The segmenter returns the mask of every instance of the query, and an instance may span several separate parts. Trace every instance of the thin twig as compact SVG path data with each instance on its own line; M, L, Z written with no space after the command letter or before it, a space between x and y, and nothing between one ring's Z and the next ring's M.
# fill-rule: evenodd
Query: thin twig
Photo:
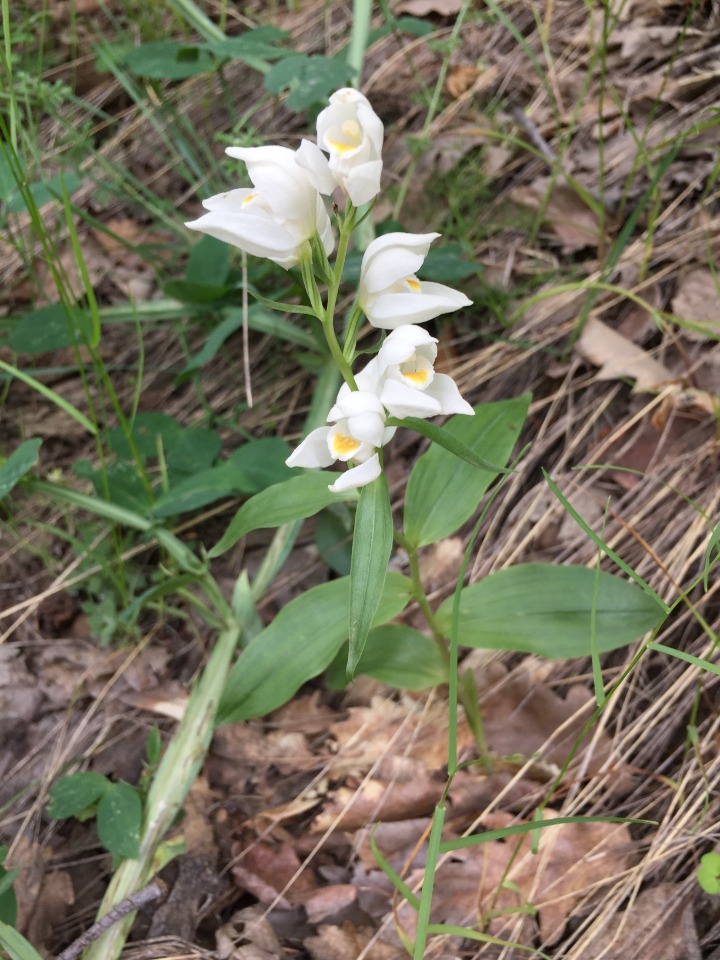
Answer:
M131 912L166 895L167 889L166 885L158 879L154 879L151 883L135 893L129 896L112 908L97 921L58 956L57 960L72 960L81 954L83 950L96 940L113 924Z
M243 319L242 330L243 364L247 404L249 408L253 408L253 403L250 360L248 312L249 312L247 282L248 282L247 269L247 256L243 252L242 261L242 315Z

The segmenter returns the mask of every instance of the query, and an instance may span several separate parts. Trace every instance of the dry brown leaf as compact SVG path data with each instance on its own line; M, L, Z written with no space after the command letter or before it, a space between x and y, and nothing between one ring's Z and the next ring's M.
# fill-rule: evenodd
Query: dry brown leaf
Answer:
M420 568L421 580L427 592L433 591L455 579L461 564L465 546L463 540L458 537L450 537L428 547L422 551L420 558Z
M632 957L650 957L654 960L701 960L702 956L693 914L693 904L687 893L680 886L666 883L643 890L621 915L583 950L583 960L625 960Z
M236 912L227 923L223 924L215 933L217 948L216 952L219 960L275 960L284 954L280 943L262 907L255 905Z
M17 929L27 937L36 948L42 950L47 940L65 920L75 899L72 882L68 873L64 871L48 871L47 857L51 854L45 852L38 844L24 837L19 837L5 863L6 868L20 867L20 871L14 885L18 904Z
M401 0L394 8L394 13L397 15L404 14L417 17L423 17L433 13L442 16L453 16L457 14L461 8L462 4L462 0Z
M536 211L544 207L544 222L550 226L560 242L563 252L572 253L589 247L596 248L601 240L600 224L597 216L578 195L573 189L563 184L555 185L549 200L545 205L545 198L550 184L547 178L538 179L530 188L524 186L513 188L510 192L511 199L516 203Z
M309 951L312 960L355 960L364 950L375 933L374 929L363 927L359 928L347 921L341 926L324 925L318 928L318 935L306 938L302 946ZM367 956L371 960L399 960L395 947L376 941L373 945L372 950Z
M629 59L640 54L643 59L655 59L662 60L667 57L667 48L676 41L681 32L685 32L687 28L680 26L652 25L639 23L635 25L626 27L618 34L621 40L621 57Z
M456 99L469 90L474 84L482 72L475 66L467 64L458 64L451 67L446 80L445 87L446 92L451 98Z
M673 382L674 378L670 371L646 352L603 322L596 318L591 318L586 324L576 346L577 352L586 360L600 368L596 375L599 380L606 380L627 377L635 379L635 390L639 392L653 392Z
M283 842L273 845L259 841L252 844L246 851L234 850L235 855L242 851L242 859L232 867L232 873L238 887L252 894L263 904L269 904L276 900L281 909L287 909L307 898L317 887L311 871L303 870L285 896L278 896L300 869L300 861L296 852L289 844Z
M379 820L388 822L403 821L429 814L440 799L443 785L441 781L431 778L418 764L412 776L405 780L386 781L378 779L370 779L359 788L339 787L312 823L311 830L315 833L324 832L332 827L342 830L354 830Z
M358 893L357 887L352 884L337 883L314 891L309 897L305 898L303 904L309 922L315 924L324 921L338 923L341 914L356 902Z
M338 745L338 755L333 764L333 770L360 773L367 772L378 759L390 755L420 761L425 769L439 770L447 760L447 705L438 700L425 710L409 697L397 702L379 696L373 698L369 707L355 707L350 710L347 718L332 725L330 731ZM472 741L466 736L463 746Z
M672 302L672 310L679 319L700 327L700 330L684 327L684 335L695 339L706 339L703 328L707 331L707 337L714 339L720 338L720 291L718 280L708 268L692 269L680 279L678 290Z
M491 919L500 911L520 910L530 904L537 907L542 940L551 944L558 940L576 904L598 885L625 869L631 845L629 832L625 824L579 823L550 828L540 831L539 852L533 855L529 836L508 838L505 842L491 842L454 851L451 859L439 867L436 876L431 921L436 922L472 926L487 920L491 931L498 931L502 921ZM401 925L412 936L415 929L416 913L407 905L400 910ZM512 817L498 813L487 824L489 829L512 824ZM422 880L423 871L415 870L405 879L412 888ZM547 809L546 818L558 815Z

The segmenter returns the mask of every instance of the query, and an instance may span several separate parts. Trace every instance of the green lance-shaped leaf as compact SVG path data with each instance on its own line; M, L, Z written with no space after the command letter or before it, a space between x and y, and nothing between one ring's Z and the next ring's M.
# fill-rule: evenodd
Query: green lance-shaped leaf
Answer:
M139 856L140 848L140 835L142 820L142 805L138 792L126 783L113 783L99 801L97 812L97 828L100 841L108 851L124 858L135 858Z
M13 488L32 468L38 461L39 448L42 442L38 437L24 441L0 466L0 499L4 498Z
M328 490L328 485L338 479L340 475L326 472L303 474L267 488L248 500L240 509L230 523L224 535L208 554L211 559L227 551L243 536L256 529L278 527L286 523L312 516L330 504L355 499L357 495L352 491L334 493Z
M402 427L414 430L459 458L476 467L493 472L497 475L509 473L509 470L492 463L479 455L449 431L429 421L414 417L407 417L403 419L389 417L386 421L386 427Z
M393 520L386 477L382 473L376 479L362 488L356 514L351 557L350 590L348 674L353 674L361 656L382 596L393 539Z
M593 650L605 652L630 643L659 624L666 612L653 597L629 582L607 573L579 566L524 564L499 571L463 589L460 602L459 621L459 643L468 646L531 653L551 658L588 657ZM452 596L438 608L437 620L441 630L449 634L452 615Z
M452 534L473 515L483 495L503 469L517 440L528 410L530 394L496 403L475 406L475 416L456 415L446 423L443 433L457 440L485 463L498 466L492 469L479 467L459 458L456 454L435 443L417 462L411 473L406 492L404 518L405 535L413 546L419 547L434 543Z
M370 631L362 654L355 669L355 675L368 675L384 683L406 690L421 690L447 682L448 678L447 665L435 642L424 634L412 627L396 624L386 624ZM334 689L343 689L347 684L347 652L342 649L329 667L326 677L327 686Z
M283 608L270 625L253 638L237 660L222 694L217 721L219 725L263 715L285 704L305 682L323 672L334 658L348 637L348 614L350 598L350 577L344 577L313 588L292 601ZM411 599L411 585L409 579L390 572L373 622L379 626L400 613Z
M43 960L42 957L22 934L6 923L0 922L0 945L7 953L12 960Z

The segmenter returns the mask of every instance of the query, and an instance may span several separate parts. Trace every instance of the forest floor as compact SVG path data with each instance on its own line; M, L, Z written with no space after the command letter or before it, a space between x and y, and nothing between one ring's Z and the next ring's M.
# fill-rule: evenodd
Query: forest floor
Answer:
M472 297L473 307L435 322L443 364L470 403L534 394L522 442L530 447L483 525L470 579L529 560L595 566L599 548L556 500L542 474L545 469L588 525L669 603L686 591L656 640L696 657L712 661L720 624L716 575L701 583L707 545L718 516L720 165L720 10L716 3L628 0L612 8L571 1L464 5L457 0L401 0L390 5L400 28L371 34L361 86L385 124L384 177L389 196L372 211L376 223L391 217L409 232L437 231L479 269L452 283ZM591 660L558 661L475 649L464 663L475 672L490 764L457 775L449 802L449 830L496 829L530 816L566 767L549 807L558 814L646 820L574 826L541 845L540 854L501 840L454 854L437 874L434 921L475 927L514 946L437 937L427 957L522 957L538 951L563 960L720 958L720 903L697 884L699 857L720 847L720 721L716 674L638 643L603 657L604 679L624 679L595 722ZM186 806L183 830L188 853L165 868L166 900L139 913L127 957L312 958L316 960L389 960L406 955L397 928L412 932L412 914L376 863L370 836L412 889L422 880L427 825L445 781L448 700L444 688L405 694L362 676L345 691L328 691L318 678L270 716L220 728ZM194 35L168 13L76 0L74 10L23 8L29 52L41 19L54 52L34 78L25 59L13 76L32 108L43 175L73 170L71 217L98 304L107 315L99 347L123 408L164 413L184 425L212 425L228 454L246 437L298 438L313 390L298 348L250 331L252 405L248 404L240 329L188 376L188 363L207 343L213 320L186 312L167 285L182 277L190 243L177 227L199 213L204 178L178 149L185 137L200 157L218 158L243 124L261 141L293 145L314 131L307 115L267 92L247 64L230 62L216 75L151 84L102 68L103 43ZM144 609L131 636L122 637L122 596L142 594L154 556L146 543L120 538L82 515L18 491L3 516L0 562L0 843L10 848L5 866L17 866L18 927L43 954L56 955L92 924L112 867L91 822L50 820L45 813L50 785L70 770L88 769L135 785L141 775L150 728L171 731L212 638L182 603ZM98 455L82 426L25 382L4 380L0 439L5 455L27 437L42 437L41 474L66 477ZM0 274L0 337L11 338L19 317L59 301L50 259L32 236L32 224L9 208ZM332 56L348 41L349 4L300 2L294 7L258 3L224 11L228 36L262 24L286 30L295 51ZM0 360L19 365L81 409L86 395L69 347L35 349L25 340L0 340ZM258 609L266 624L298 592L329 578L309 522ZM61 202L42 207L66 286L82 300L85 287ZM438 600L453 590L466 538L459 535L424 553L424 577ZM186 542L211 547L240 503L228 499L185 516L177 528ZM213 563L215 576L229 591L243 565L252 579L272 537L262 530ZM419 445L409 440L390 448L388 472L395 509ZM474 756L471 730L460 722L460 756ZM142 306L142 350L136 332L130 302ZM427 102L439 80L441 97L429 118Z

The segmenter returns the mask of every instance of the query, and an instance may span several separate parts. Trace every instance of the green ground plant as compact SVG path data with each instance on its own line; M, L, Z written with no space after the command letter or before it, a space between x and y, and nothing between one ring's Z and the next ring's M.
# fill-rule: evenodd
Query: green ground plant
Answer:
M345 193L345 206L330 222L318 188L327 172L315 154L312 228L287 247L287 219L263 192L262 170L255 184L267 246L243 232L239 210L220 211L190 255L183 278L165 283L166 300L118 309L97 305L88 276L79 306L58 267L61 305L28 314L12 326L8 344L20 357L17 363L2 362L3 371L44 394L97 439L97 462L78 464L71 483L36 478L40 440L27 438L0 466L0 495L19 492L66 505L124 531L111 545L118 568L125 550L139 544L153 549L156 568L131 585L115 585L98 636L107 640L127 629L143 608L173 595L188 604L216 634L215 644L181 721L142 792L98 778L75 802L66 801L83 773L61 779L48 815L82 816L121 797L132 819L133 848L102 840L120 861L100 910L100 917L138 892L177 849L170 834L217 725L265 715L288 701L306 681L322 675L337 690L362 673L407 690L448 686L450 726L448 781L433 817L426 880L418 897L377 853L378 860L418 915L417 933L406 945L417 959L425 955L427 937L446 933L495 943L484 931L430 923L434 870L440 858L461 844L441 839L446 802L459 766L454 739L458 705L471 714L474 690L457 672L461 650L479 647L554 657L591 657L599 711L611 695L602 685L598 657L657 629L671 608L600 541L597 554L619 562L628 579L586 567L521 563L466 586L466 571L479 527L470 539L454 595L434 608L420 576L419 552L464 529L480 510L484 520L495 494L517 465L517 447L531 400L528 394L465 410L454 392L429 397L435 346L420 324L430 321L414 303L395 328L372 314L377 290L362 286L374 255L389 263L386 296L394 296L393 324L412 298L447 298L440 314L465 304L466 298L436 281L476 283L470 228L461 209L450 210L465 242L434 261L429 242L388 221L363 253L363 231L376 194L355 193L354 167L343 163L357 149L365 163L379 163L364 98L348 89L342 91L355 110L336 123L341 135L325 136L333 188ZM107 365L97 350L103 324L122 321L132 327L142 350L142 324L175 313L209 329L203 349L187 356L187 378L220 355L226 340L245 325L302 349L306 366L319 374L302 456L276 437L249 441L223 460L216 425L188 427L161 412L138 413L142 376L131 409L122 409ZM240 59L262 76L266 90L288 94L290 106L317 108L332 90L360 75L363 42L354 41L350 61L295 55L280 33L261 28L233 43L188 3L173 5L203 39L192 43L151 40L133 51L98 47L98 59L137 101L143 97L139 84L221 73L229 59ZM6 213L25 212L45 244L49 261L60 261L39 209L48 196L59 198L71 234L75 183L69 170L48 177L21 132L26 114L15 105L4 122L0 182ZM340 577L304 592L263 629L255 608L288 554L302 520L318 515L318 546ZM88 389L86 413L43 384L42 371L23 369L23 358L66 347L76 350L78 370L106 390L100 405ZM430 444L407 477L402 523L395 525L381 458L387 432L401 428L414 430ZM675 146L654 162L645 154L651 184L609 252L599 281L577 281L573 288L587 294L583 318L600 292L624 293L608 279L640 216L657 213L657 190ZM278 532L255 580L240 572L229 602L212 575L212 562L249 533L268 528ZM247 498L209 554L194 550L172 531L180 518L230 496ZM159 123L168 152L182 157L186 184L203 180L209 154L193 143L189 126L169 110ZM13 958L35 955L13 932L12 873L0 871L0 940ZM116 186L183 237L172 206L127 175ZM117 957L132 917L107 930L86 952L94 960ZM506 837L574 822L582 818L543 818L544 804L533 823L503 830ZM346 461L362 450L351 471L316 473L333 451ZM298 207L307 196L305 167L285 157L278 168L302 184ZM425 631L399 622L411 603L425 616ZM410 576L387 572L392 552L404 551ZM429 95L427 133L441 97L442 76ZM335 306L349 285L357 289L354 306L345 314ZM383 334L357 340L364 319ZM394 216L401 219L406 181L396 195ZM488 832L463 839L465 846L495 839ZM261 155L247 148L242 157L251 169ZM255 301L247 310L238 305L244 288ZM58 104L65 91L37 89ZM231 256L229 244L243 250L242 266ZM652 309L654 319L671 323L672 315ZM451 415L441 428L426 418ZM235 174L223 171L223 185L234 185ZM457 33L471 6L465 3L457 23ZM717 562L709 545L705 571ZM571 288L558 284L539 299ZM394 330L412 329L407 343ZM321 548L321 524L331 528ZM280 276L267 261L289 270ZM488 5L502 22L502 9Z
M292 454L277 440L247 442L230 461L215 465L219 442L212 431L183 427L165 415L139 414L103 438L117 458L100 473L87 466L80 472L96 489L83 494L60 484L27 479L26 488L86 510L154 539L163 552L163 575L141 598L184 595L220 633L183 718L152 778L139 823L139 797L129 786L95 777L78 800L73 791L92 775L79 774L58 784L49 815L66 817L96 805L101 839L122 856L101 909L101 914L136 894L154 874L159 852L205 755L215 725L264 715L288 701L303 683L327 670L335 686L362 672L409 690L447 683L451 721L458 711L458 649L479 646L557 657L593 656L630 642L658 625L668 608L645 583L638 586L601 571L580 567L527 564L503 570L465 588L462 567L455 596L433 609L420 577L419 551L453 534L473 517L486 493L513 469L507 466L528 410L530 396L470 408L448 376L432 372L437 342L419 324L470 303L457 289L415 277L435 236L391 232L377 237L364 251L355 303L344 319L335 315L348 245L379 190L382 126L366 99L350 88L337 92L318 119L318 138L331 160L308 144L297 154L285 147L229 148L247 163L254 186L206 200L207 214L189 226L300 273L307 303L281 303L257 294L262 308L298 315L325 340L329 364L344 380L327 418L334 426L315 426ZM212 577L209 562L254 529L291 525L341 502L356 505L349 575L313 588L287 605L269 626L254 634L256 589L241 574L229 605ZM192 553L163 522L229 493L251 494L255 483L261 488L245 502L207 558ZM408 477L402 528L395 529L382 462L383 448L398 428L413 429L432 442ZM444 797L433 821L426 885L417 906L420 925L412 952L419 957L430 934L454 932L428 923L436 858L451 848L441 842ZM107 813L121 802L124 820L133 815L133 850L107 843ZM117 957L131 917L106 931L86 952L89 959ZM21 448L4 464L5 486L28 475L38 451L35 444ZM333 263L327 258L336 241L319 189L328 192L339 187L348 195L344 214L336 214L337 252ZM429 634L392 622L414 601L425 616ZM387 336L359 352L356 338L363 317ZM408 554L410 577L387 573L394 542ZM293 468L324 467L338 459L355 464L344 473L294 472ZM204 290L225 298L226 262ZM189 476L181 471L189 448L205 457ZM451 732L448 790L458 766ZM154 487L147 465L157 457L162 483ZM443 428L428 421L429 416L455 413ZM193 261L185 282L199 296ZM251 475L243 481L243 461Z

